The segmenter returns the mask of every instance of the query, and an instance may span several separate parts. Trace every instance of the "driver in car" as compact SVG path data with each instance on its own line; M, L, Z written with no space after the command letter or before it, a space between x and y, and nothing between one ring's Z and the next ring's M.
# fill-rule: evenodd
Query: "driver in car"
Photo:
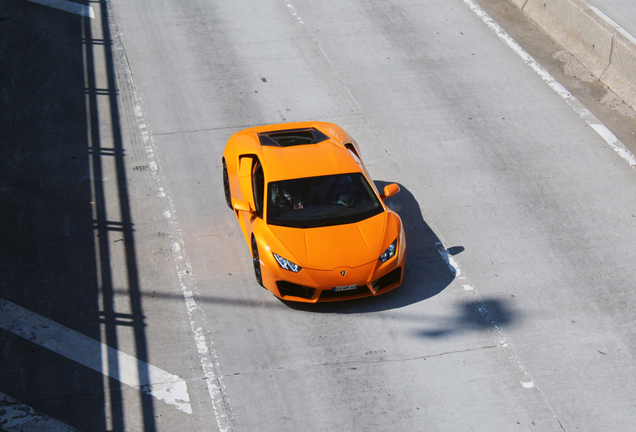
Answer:
M273 184L272 187L272 192L273 194L272 201L275 205L284 209L303 209L302 198L302 194L298 191L292 196L289 192L283 189L282 193L277 184Z

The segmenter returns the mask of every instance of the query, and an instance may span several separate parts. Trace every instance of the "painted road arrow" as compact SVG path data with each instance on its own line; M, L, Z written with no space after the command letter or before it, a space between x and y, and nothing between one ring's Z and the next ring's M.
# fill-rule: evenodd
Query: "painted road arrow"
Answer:
M138 388L142 391L186 413L193 414L186 382L178 376L171 374L93 339L4 299L0 299L0 328L26 339L56 353L134 388Z
M91 18L95 18L94 12L92 7L85 5L66 0L28 0L28 1L68 12Z

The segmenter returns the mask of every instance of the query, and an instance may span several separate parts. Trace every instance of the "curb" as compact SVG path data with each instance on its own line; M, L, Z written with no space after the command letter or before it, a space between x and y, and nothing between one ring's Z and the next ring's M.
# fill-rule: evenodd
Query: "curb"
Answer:
M588 5L583 0L509 0L531 19L545 32L572 54L601 81L632 107L636 109L636 39L596 8Z

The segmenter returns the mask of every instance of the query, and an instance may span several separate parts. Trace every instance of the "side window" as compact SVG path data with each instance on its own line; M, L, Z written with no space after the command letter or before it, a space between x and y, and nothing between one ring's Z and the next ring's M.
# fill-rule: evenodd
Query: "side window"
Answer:
M258 158L254 157L253 161L252 174L252 186L256 211L258 217L263 218L264 183L264 175L262 167Z

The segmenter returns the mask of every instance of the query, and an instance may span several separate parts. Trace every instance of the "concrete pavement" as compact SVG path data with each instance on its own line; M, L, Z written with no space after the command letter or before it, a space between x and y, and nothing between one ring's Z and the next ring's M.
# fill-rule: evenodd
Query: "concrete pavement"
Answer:
M632 107L636 107L636 40L633 36L633 31L623 27L617 22L634 23L632 17L636 15L636 8L632 3L610 0L509 0L518 7L544 31L571 53L600 80Z
M596 7L598 9L617 23L634 37L636 34L636 3L623 0L585 0L588 5Z

